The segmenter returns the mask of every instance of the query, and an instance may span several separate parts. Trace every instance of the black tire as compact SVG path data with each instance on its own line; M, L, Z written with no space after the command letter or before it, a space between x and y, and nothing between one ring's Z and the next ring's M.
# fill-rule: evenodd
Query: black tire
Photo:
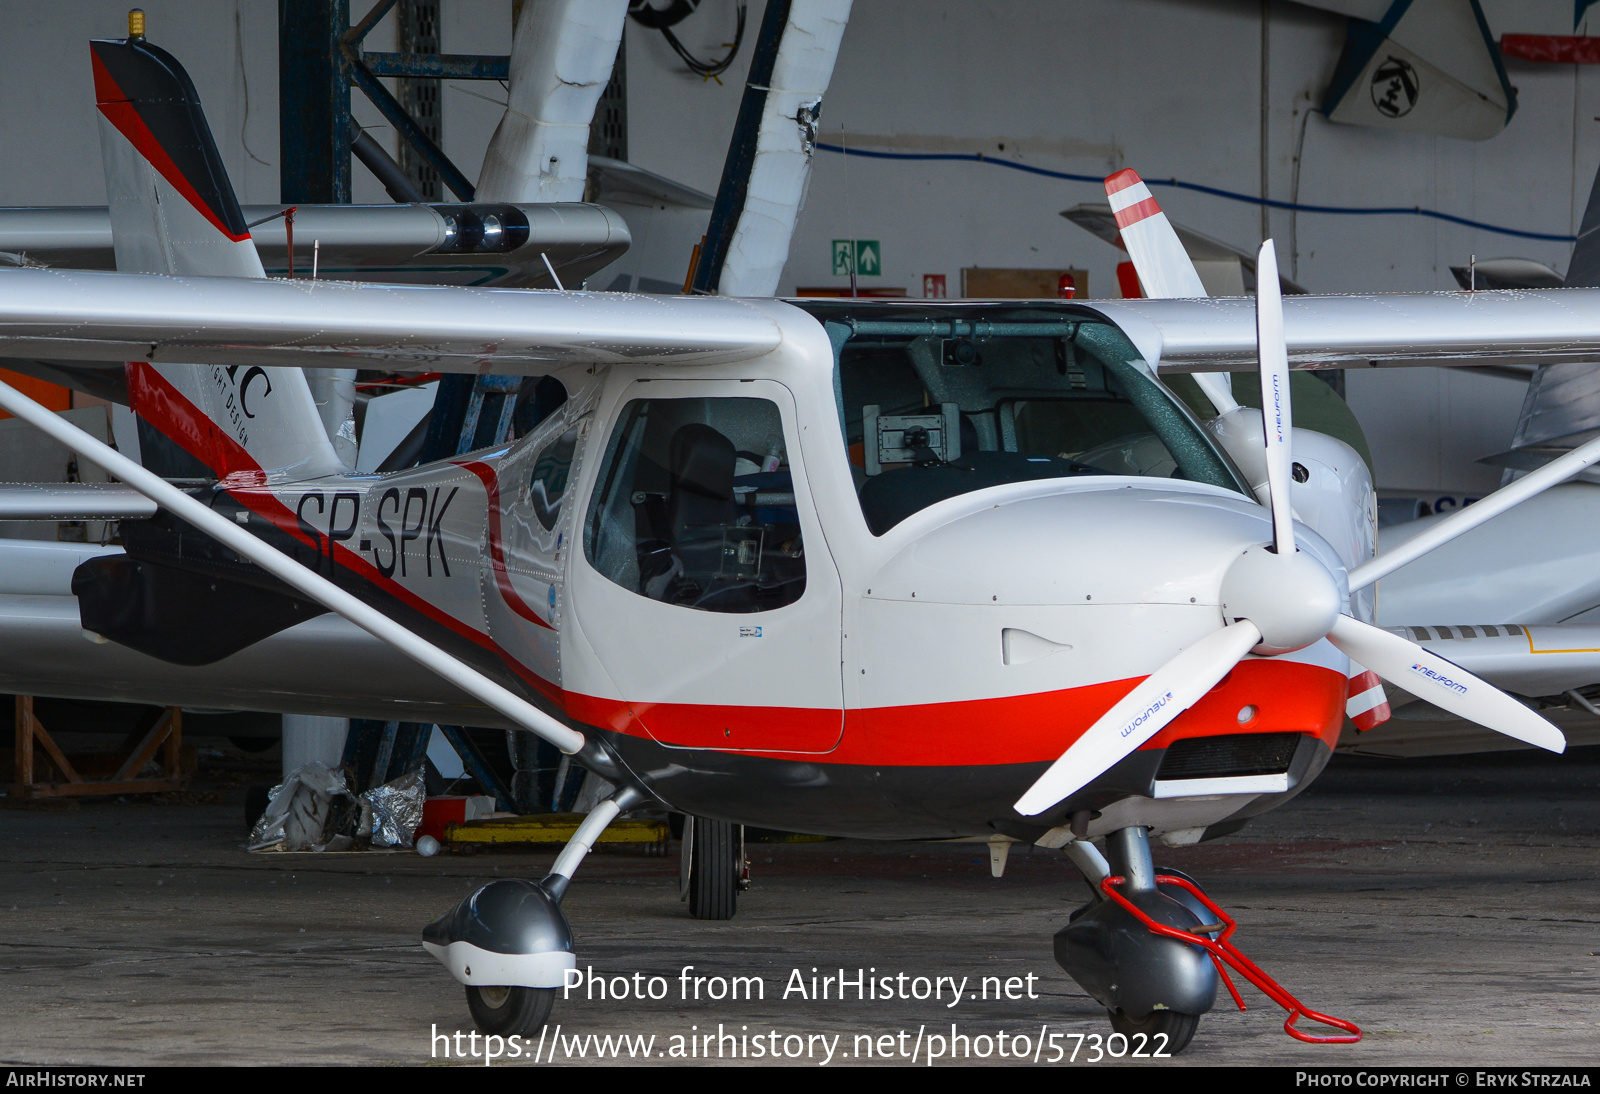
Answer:
M694 919L722 921L733 919L736 911L737 885L739 872L737 831L735 825L729 822L696 817L693 827L693 844L689 886L689 908Z
M1153 1044L1146 1045L1146 1051L1159 1051L1175 1055L1183 1051L1189 1044L1196 1032L1200 1016L1187 1014L1169 1010L1157 1010L1137 1021L1120 1011L1112 1010L1108 1012L1113 1030L1130 1038L1139 1033L1152 1039L1159 1034L1168 1037L1165 1046Z
M264 785L248 785L245 790L244 809L245 827L247 831L252 831L254 827L266 810L270 802L270 792L272 788Z
M504 1036L519 1035L525 1038L536 1036L545 1025L553 1008L555 988L505 987L481 987L468 985L465 989L468 1006L477 1027L483 1033Z

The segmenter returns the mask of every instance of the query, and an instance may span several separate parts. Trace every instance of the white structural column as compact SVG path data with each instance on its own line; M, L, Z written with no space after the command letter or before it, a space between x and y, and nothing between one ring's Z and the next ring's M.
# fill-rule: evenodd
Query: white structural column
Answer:
M350 724L347 718L310 715L284 714L282 718L282 773L285 778L308 762L316 762L331 769L337 769L342 761Z
M554 202L583 200L586 177L588 140L595 107L611 75L628 7L628 0L526 0L514 30L507 109L486 150L476 192L477 201Z
M720 295L763 297L775 295L788 254L795 223L806 196L822 98L830 82L841 40L851 11L852 0L794 0L780 44L759 127L758 140L743 208L724 262L717 291Z
M305 369L305 373L319 417L335 451L347 469L353 469L357 458L357 443L354 430L354 415L357 369Z

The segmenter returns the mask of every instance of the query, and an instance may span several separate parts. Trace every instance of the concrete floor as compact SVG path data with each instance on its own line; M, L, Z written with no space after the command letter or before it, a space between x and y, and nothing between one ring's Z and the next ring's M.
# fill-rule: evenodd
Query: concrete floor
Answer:
M1305 1046L1283 1035L1281 1013L1246 986L1249 1013L1237 1014L1221 999L1178 1064L1593 1064L1600 1060L1600 749L1548 761L1524 753L1428 762L1340 759L1300 800L1230 839L1157 856L1158 863L1191 871L1239 921L1241 947L1312 1007L1358 1022L1367 1034L1358 1046ZM68 812L0 811L0 1063L428 1063L432 1033L471 1029L461 990L418 946L418 929L488 877L540 875L549 854L252 856L244 851L238 788L217 804L93 803ZM991 879L983 846L832 842L753 846L754 884L731 923L694 922L676 899L677 860L596 853L584 866L566 901L581 961L609 974L663 975L672 991L664 1002L557 1001L562 1035L657 1034L656 1052L692 1030L840 1036L835 1064L850 1054L854 1036L926 1032L1009 1033L1062 1032L1069 1052L1080 1035L1109 1033L1103 1014L1052 962L1049 939L1081 898L1082 884L1060 853L1016 851L1004 879ZM781 995L792 968L935 976L1035 978L1036 999L964 1001L953 1010L933 1001L814 1002ZM680 968L703 975L764 977L765 1001L679 1001Z

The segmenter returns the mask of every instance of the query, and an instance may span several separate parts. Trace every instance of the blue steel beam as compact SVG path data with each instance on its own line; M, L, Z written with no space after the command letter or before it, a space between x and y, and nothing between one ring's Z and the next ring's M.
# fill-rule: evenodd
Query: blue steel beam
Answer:
M356 48L357 43L347 39L343 44L346 71L350 81L364 93L395 128L401 137L409 142L437 171L441 180L464 202L474 201L475 187L421 128L403 107L366 66ZM348 174L348 155L345 161Z
M437 727L459 756L467 773L474 777L486 791L497 799L497 809L508 812L515 812L514 798L510 790L498 776L468 735L464 727L442 724Z
M378 77L431 78L502 81L509 79L509 57L489 55L438 55L365 52L361 56L369 72Z
M280 201L289 204L349 203L351 170L348 137L349 83L341 57L340 40L349 23L349 0L279 0L280 84Z
M746 200L755 155L760 123L778 52L791 8L791 0L768 0L751 60L751 66L727 154L721 180L709 221L704 244L695 269L690 292L712 296L717 292L723 265Z

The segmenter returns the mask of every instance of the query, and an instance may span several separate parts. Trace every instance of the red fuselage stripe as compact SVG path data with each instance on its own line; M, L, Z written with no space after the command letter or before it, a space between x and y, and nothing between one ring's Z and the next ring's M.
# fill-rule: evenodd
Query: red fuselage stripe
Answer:
M333 544L335 561L430 619L496 655L523 681L559 704L572 721L693 750L721 745L724 752L806 762L893 766L984 766L1052 761L1143 678L1132 678L1042 693L956 702L845 709L837 747L822 753L739 748L717 738L725 725L761 721L792 724L800 734L813 740L841 722L839 708L760 708L691 704L642 704L566 691L543 679L492 640L379 572L369 561L340 544ZM1332 748L1342 725L1348 682L1344 674L1295 662L1261 659L1241 662L1223 681L1142 748L1164 748L1179 738L1238 733L1297 732L1318 736ZM137 411L203 461L221 456L240 472L261 470L238 443L218 430L156 371L140 361L128 366ZM241 503L319 553L327 553L323 535L306 536L293 512L267 488L236 488L229 490ZM640 723L635 710L648 711L653 735ZM490 490L490 514L498 511L497 491ZM1238 717L1249 706L1257 715L1242 724Z
M1137 677L1041 693L942 703L844 709L844 729L836 747L824 752L793 752L737 747L737 741L722 741L723 727L765 718L795 725L797 735L815 740L840 724L838 709L720 707L709 705L635 703L566 693L568 714L581 722L666 744L801 761L888 766L968 766L1052 762L1114 704L1143 680ZM1295 732L1319 737L1332 749L1344 720L1345 676L1332 670L1296 662L1258 659L1242 662L1209 693L1141 748L1161 749L1180 739L1199 736ZM1250 708L1255 712L1242 723L1239 716ZM648 720L650 732L639 722L636 713Z
M218 428L153 367L144 362L128 362L128 374L133 410L223 477L246 482L224 483L240 504L275 524L280 530L321 554L328 553L321 535L308 536L300 527L298 517L269 489L258 487L266 475L245 449ZM443 611L399 583L381 574L368 560L340 544L333 544L333 560L442 626L493 653L522 680L553 700L562 701L561 690L522 664L489 637Z
M505 564L501 540L500 509L497 474L494 469L479 461L457 461L457 465L473 473L484 483L487 497L487 523L492 567L495 575L497 587L508 606L518 615L545 629L554 629L551 624L534 612L513 587Z

